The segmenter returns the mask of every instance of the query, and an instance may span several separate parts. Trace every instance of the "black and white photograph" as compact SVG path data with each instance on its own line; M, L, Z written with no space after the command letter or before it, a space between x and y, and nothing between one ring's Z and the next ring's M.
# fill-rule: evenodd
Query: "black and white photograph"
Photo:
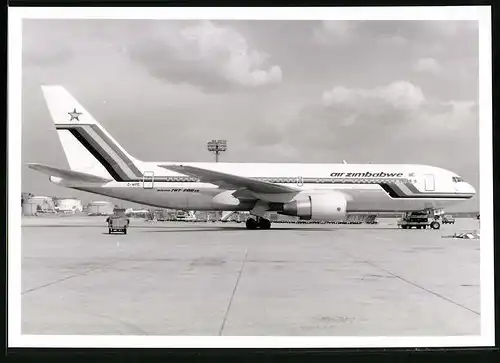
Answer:
M9 194L9 261L9 343L19 346L121 346L162 347L189 346L296 347L486 346L494 343L493 284L493 228L491 144L491 31L489 7L377 8L368 14L363 8L239 9L69 8L9 9Z

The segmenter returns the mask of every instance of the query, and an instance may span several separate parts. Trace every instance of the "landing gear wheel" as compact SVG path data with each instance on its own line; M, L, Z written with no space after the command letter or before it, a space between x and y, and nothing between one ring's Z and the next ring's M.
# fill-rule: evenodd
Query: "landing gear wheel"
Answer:
M271 227L271 223L268 219L262 218L260 218L259 223L259 228L262 229L270 229Z
M254 230L252 229L257 229L259 225L257 221L256 220L252 218L248 218L246 222L246 228L249 229Z
M432 229L436 229L436 230L440 228L440 223L436 221L432 221L434 222L431 222L430 226Z

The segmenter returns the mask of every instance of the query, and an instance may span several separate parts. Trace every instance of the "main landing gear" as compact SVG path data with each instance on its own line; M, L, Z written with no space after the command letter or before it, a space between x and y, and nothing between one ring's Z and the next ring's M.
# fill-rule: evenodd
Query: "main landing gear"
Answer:
M256 219L252 217L251 217L247 219L246 224L246 228L251 230L259 228L262 229L270 229L271 225L271 222L267 219L260 217L256 217Z

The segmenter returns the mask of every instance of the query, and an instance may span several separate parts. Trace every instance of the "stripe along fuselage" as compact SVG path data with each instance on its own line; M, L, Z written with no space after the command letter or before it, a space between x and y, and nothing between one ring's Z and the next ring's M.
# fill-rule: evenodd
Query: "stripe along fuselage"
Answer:
M183 165L192 166L223 172L270 182L280 185L292 186L303 191L325 192L331 190L340 190L349 197L347 208L347 212L373 212L412 211L428 209L440 209L473 197L474 192L467 183L454 181L455 174L446 170L429 166L417 165L311 164L291 164L273 163L267 164L211 163L183 163ZM110 173L122 175L120 181L113 181L102 186L96 187L82 185L73 187L81 190L159 207L196 210L250 210L256 202L252 198L245 202L245 198L240 198L241 203L237 205L220 203L213 198L228 189L223 189L213 184L200 182L198 179L168 171L158 166L171 163L140 162L138 166L139 175L125 176L119 169L119 163L109 163ZM361 176L355 175L366 170L374 174L385 173L389 176ZM338 170L346 170L344 176L333 176L328 172L333 169Z

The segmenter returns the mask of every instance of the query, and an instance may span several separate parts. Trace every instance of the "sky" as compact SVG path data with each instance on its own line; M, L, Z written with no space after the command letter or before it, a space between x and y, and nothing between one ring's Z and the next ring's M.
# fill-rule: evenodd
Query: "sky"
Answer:
M219 157L222 162L287 162L310 163L409 163L433 165L455 171L479 191L478 25L476 21L274 21L146 20L31 19L23 21L22 160L22 190L37 194L81 197L84 202L107 198L61 188L50 183L46 176L23 166L28 162L37 162L67 168L67 163L42 96L40 84L62 84L132 156L145 161L213 161L215 157L206 150L206 142L215 139L227 139L228 151ZM450 210L479 210L479 196Z

